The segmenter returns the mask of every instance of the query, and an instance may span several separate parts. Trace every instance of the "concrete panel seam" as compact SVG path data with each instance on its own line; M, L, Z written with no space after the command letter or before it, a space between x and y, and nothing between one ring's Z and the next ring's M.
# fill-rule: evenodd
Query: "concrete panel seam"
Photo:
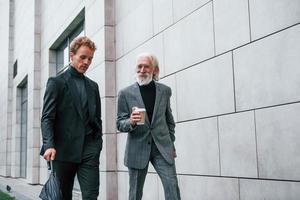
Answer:
M170 76L182 71L183 71L194 66L205 62L227 53L231 51L235 52L234 51L241 48L258 41L270 36L278 33L287 29L291 28L295 26L300 25L300 23L296 23L296 24L290 26L275 32L265 36L252 41L244 44L240 46L236 47L232 49L217 55L203 60L195 63L191 65L176 71L164 76L162 78ZM125 54L119 58L117 59L119 59L126 55Z
M299 101L296 101L287 103L279 104L268 106L261 107L257 108L241 110L236 112L232 112L224 113L216 115L212 115L203 117L190 119L186 120L177 121L176 123L183 123L191 121L200 120L205 119L212 118L220 116L223 116L232 114L236 114L240 113L245 112L256 110L261 110L263 109L276 107L288 105L293 104L300 103L300 99Z
M287 27L281 29L266 35L262 37L258 38L254 40L249 43L243 45L234 49L235 50L242 47L255 42L259 41L268 37L284 31L295 26L300 25L300 22L296 23Z
M240 179L238 177L238 192L239 200L241 199L240 188Z
M256 155L257 172L257 176L258 178L260 177L259 174L259 167L258 152L258 148L257 144L258 146L257 139L257 128L256 123L257 125L256 120L256 111L255 109L253 113L254 115L254 125L255 137L255 141Z
M212 16L213 30L213 34L214 48L214 54L216 57L216 39L215 24L215 18L214 5L214 1L212 1Z
M235 84L235 74L234 67L234 63L233 50L232 52L232 66L233 80L233 86L234 100L234 109L236 113L237 111L237 110L236 107L237 109L236 102L236 91L235 87L236 89Z
M249 25L249 29L250 35L249 33L250 37L250 43L252 41L252 37L251 26L251 21L250 8L250 4L249 0L248 1L248 13Z
M217 117L217 128L218 132L217 130L218 134L218 144L219 158L219 174L221 177L222 172L221 159L221 153L220 138L220 132L219 121L219 117Z
M205 6L210 3L214 1L212 0L210 0L208 1L201 6L194 10L190 12L178 19L178 21L177 21L173 24L171 25L174 25L180 21L184 19L195 12L197 12L197 11ZM174 15L174 8L173 10L173 17Z

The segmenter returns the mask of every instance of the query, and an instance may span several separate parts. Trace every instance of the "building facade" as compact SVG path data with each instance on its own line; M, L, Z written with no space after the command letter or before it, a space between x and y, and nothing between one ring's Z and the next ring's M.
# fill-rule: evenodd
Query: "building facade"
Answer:
M39 155L41 144L40 120L44 93L47 79L63 71L69 60L68 50L70 42L77 36L86 35L96 42L97 48L93 62L86 75L96 81L99 85L102 104L104 135L104 144L100 160L100 199L122 200L128 197L128 171L123 162L127 133L118 133L115 126L116 114L116 103L118 91L134 82L134 70L135 56L142 52L152 52L158 57L160 64L160 81L170 86L173 92L171 102L176 124L177 171L182 200L214 199L231 200L266 199L297 200L300 195L300 62L300 0L292 0L125 0L53 0L49 1L31 0L0 0L0 38L2 46L0 50L1 59L0 90L0 176L21 178L29 184L43 184L48 176L45 162ZM151 166L146 179L143 199L156 200L165 199L159 177ZM80 189L76 183L74 194L80 195Z

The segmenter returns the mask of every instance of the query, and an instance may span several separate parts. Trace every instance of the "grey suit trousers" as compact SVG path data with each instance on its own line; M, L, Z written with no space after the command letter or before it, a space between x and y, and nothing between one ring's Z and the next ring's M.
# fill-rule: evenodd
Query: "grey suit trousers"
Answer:
M169 164L163 157L157 148L153 140L152 141L150 159L150 161L158 174L162 182L165 196L165 200L181 200L180 194L176 172L175 164ZM143 169L128 168L129 170L129 183L130 187L129 196L129 200L142 200L143 190L144 184L148 169L149 162L148 165Z

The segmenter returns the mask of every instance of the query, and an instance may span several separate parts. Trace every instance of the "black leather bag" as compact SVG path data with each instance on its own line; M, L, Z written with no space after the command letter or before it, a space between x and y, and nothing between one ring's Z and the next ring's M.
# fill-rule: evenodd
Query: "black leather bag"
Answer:
M50 161L50 165L48 161L48 169L52 170L51 171L49 178L46 182L42 189L40 194L39 197L43 200L63 200L62 193L60 187L60 182L53 169L52 162L53 161Z

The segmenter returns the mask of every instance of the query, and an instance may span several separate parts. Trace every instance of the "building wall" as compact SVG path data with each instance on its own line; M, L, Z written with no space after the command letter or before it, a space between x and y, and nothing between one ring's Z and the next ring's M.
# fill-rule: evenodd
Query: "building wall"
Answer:
M2 176L20 177L20 128L20 87L25 80L28 84L27 143L27 173L25 181L31 184L43 184L47 180L48 174L46 167L46 163L39 155L41 143L40 121L42 109L42 105L47 79L56 75L55 52L50 48L62 34L66 34L68 27L79 13L84 9L85 27L85 34L94 40L98 48L95 54L93 63L86 75L98 82L101 95L102 107L104 139L104 146L101 157L101 167L100 171L101 177L101 198L116 199L118 194L114 192L117 187L116 164L116 153L115 109L115 79L114 23L113 1L90 0L64 1L47 1L31 0L27 1L9 0L0 0L1 18L5 23L1 23L0 35L2 47L1 52L3 73L1 73L1 93L0 102L6 106L1 107L1 145L0 152L1 156L0 171ZM16 77L12 78L13 65L16 60L18 61L18 72ZM80 194L74 193L80 199Z
M10 6L8 1L0 1L0 19L4 20L0 25L0 43L2 44L2 48L0 50L1 59L0 66L1 70L2 68L2 73L0 73L0 90L2 94L0 100L0 107L0 137L0 174L4 176L10 176L10 168L11 164L10 159L11 151L9 151L11 143L11 131L11 127L8 121L8 115L11 114L8 107L9 97L9 80L8 82L9 74L9 70L8 66L11 64L11 60L9 59L10 49L10 41L9 37L10 25Z
M69 26L79 13L84 9L85 25L85 34L93 39L98 47L87 75L98 83L101 95L104 135L104 144L100 160L100 199L128 199L128 170L123 164L123 160L127 133L118 133L115 128L116 112L116 98L119 90L133 83L135 57L138 53L146 51L154 53L160 61L161 82L169 85L172 89L171 105L176 122L176 142L177 154L176 163L182 199L239 199L295 199L299 198L300 178L299 122L300 106L300 67L300 2L296 0L260 0L184 0L66 0L38 1L0 0L0 38L2 46L0 50L1 59L0 90L0 107L0 175L19 178L20 174L20 98L19 87L26 79L28 84L27 163L27 177L25 181L31 184L44 184L48 175L45 161L38 155L41 144L40 121L44 91L48 77L55 75L55 55L51 47L61 35L65 34ZM144 189L144 199L164 199L163 189L159 178L152 166L150 166ZM13 64L18 59L18 73L13 79ZM80 199L80 193L75 192L76 199Z
M300 115L300 84L299 80L300 42L300 2L296 0L280 1L263 0L259 1L249 0L185 0L160 0L126 1L116 0L116 71L117 91L133 82L135 56L144 50L155 53L160 61L161 73L161 82L171 86L173 93L171 104L176 121L177 169L182 199L297 199L299 195L300 154L299 147L299 124L296 116ZM123 164L123 157L127 133L118 133L118 170L119 194L128 194L128 178L127 169ZM161 183L152 167L147 177L144 192L145 199L164 199ZM127 199L126 195L119 195L120 199Z
M100 197L104 199L117 199L118 194L114 192L117 188L116 163L116 156L114 152L116 152L116 134L114 122L115 118L115 85L114 36L114 30L113 21L114 23L113 1L107 0L75 0L67 0L65 1L43 1L41 5L41 63L41 94L44 94L46 83L49 76L55 76L55 59L54 52L49 49L54 42L63 34L77 15L84 9L85 23L84 28L85 35L89 37L96 43L97 49L95 53L93 61L86 75L97 82L99 87L102 106L103 134L103 149L101 153L100 164ZM40 179L41 183L45 182L47 178L46 164L41 158ZM74 194L75 198L80 198L80 194ZM40 95L41 103L43 95Z
M27 80L28 94L28 107L27 118L28 122L27 127L27 167L26 171L27 175L27 181L34 184L39 182L39 174L34 172L39 170L39 158L38 154L39 150L39 138L40 134L39 129L39 111L40 113L39 92L39 51L36 43L38 39L35 35L39 32L36 29L36 16L37 8L34 1L30 1L29 3L18 1L10 1L10 9L11 15L9 21L10 25L9 30L10 30L9 39L11 52L8 57L10 61L5 67L9 72L7 75L9 87L7 93L9 97L7 107L8 111L6 116L11 125L11 127L7 129L7 140L10 141L10 145L7 151L11 164L8 174L14 177L20 177L20 143L21 139L20 124L20 101L19 88L24 81ZM17 60L18 68L16 76L12 79L13 65Z

